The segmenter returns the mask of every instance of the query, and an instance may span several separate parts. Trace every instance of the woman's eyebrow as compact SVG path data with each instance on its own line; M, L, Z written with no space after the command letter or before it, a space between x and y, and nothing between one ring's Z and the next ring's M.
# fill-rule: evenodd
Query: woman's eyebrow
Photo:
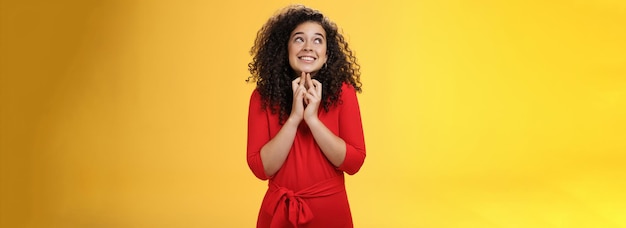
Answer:
M291 37L301 34L304 34L304 32L297 32L293 34L292 33ZM315 33L315 35L318 35L324 38L325 38L323 34L319 33Z

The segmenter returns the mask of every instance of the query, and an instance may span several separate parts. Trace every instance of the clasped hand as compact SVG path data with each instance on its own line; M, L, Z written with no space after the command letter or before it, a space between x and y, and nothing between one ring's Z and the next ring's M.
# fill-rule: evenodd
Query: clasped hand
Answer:
M299 122L304 119L306 123L310 120L317 119L319 106L321 102L322 96L322 84L318 80L312 79L310 73L302 72L301 76L292 81L293 100L291 113L289 118L293 118Z

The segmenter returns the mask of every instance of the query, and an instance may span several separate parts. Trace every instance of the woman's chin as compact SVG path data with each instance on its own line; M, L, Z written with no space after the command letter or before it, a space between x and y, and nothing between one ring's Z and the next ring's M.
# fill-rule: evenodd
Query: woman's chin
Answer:
M320 69L319 68L307 66L308 67L303 67L299 68L299 70L297 71L302 72L309 73L316 72Z
M310 73L312 76L316 74L317 73L319 69L301 69L296 71L299 77L302 73L302 72L306 73Z

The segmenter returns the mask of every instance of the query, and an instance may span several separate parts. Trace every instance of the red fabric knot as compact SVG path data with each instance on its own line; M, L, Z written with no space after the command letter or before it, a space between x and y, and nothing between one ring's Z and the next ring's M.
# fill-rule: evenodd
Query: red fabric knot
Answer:
M275 197L278 197L276 206L273 212L274 216L272 220L271 226L272 228L277 227L284 227L284 221L287 220L295 227L298 227L299 224L304 224L308 222L313 219L313 215L310 209L305 201L295 193L293 191L283 187L276 186L276 190L274 194L271 194Z
M310 221L314 218L314 216L305 199L308 198L314 198L328 196L345 191L343 175L342 175L319 182L297 192L293 192L292 190L279 186L271 181L270 180L268 194L264 202L273 206L262 207L267 209L266 212L273 215L270 227L273 228L279 228L284 227L288 221L293 227L297 227Z
M284 188L282 188L287 190L286 193L287 197L289 198L293 198L295 195L296 194L292 191L288 189Z

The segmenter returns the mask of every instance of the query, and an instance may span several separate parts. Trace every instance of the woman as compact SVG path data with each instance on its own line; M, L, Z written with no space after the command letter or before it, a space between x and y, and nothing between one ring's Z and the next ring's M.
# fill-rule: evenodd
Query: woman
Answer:
M365 159L365 147L359 107L355 91L361 91L359 66L351 50L335 24L319 12L301 5L287 7L268 20L258 33L251 54L254 60L248 65L252 80L258 85L251 96L249 109L248 128L247 161L250 168L257 177L263 180L269 179L269 187L262 203L256 227L353 227L344 181L344 172L352 175L359 170Z

